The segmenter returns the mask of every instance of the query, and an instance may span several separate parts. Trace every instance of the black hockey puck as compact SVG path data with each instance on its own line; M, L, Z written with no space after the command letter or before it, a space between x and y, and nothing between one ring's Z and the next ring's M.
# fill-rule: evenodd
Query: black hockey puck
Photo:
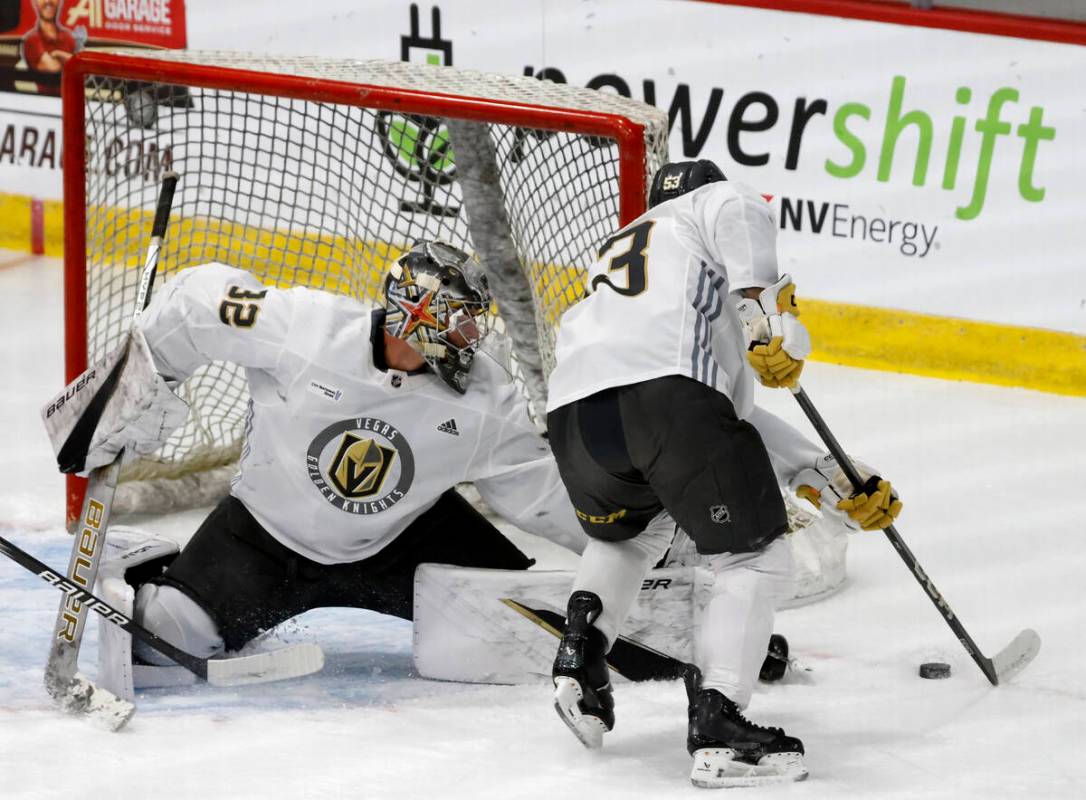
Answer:
M920 665L919 670L919 674L921 678L932 679L942 679L949 678L951 673L951 669L949 664L941 662L927 662Z

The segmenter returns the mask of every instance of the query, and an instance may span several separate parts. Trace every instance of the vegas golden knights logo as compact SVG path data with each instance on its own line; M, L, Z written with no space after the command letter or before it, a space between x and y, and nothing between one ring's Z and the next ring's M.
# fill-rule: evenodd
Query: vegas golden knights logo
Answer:
M326 501L344 512L361 515L379 514L391 508L407 496L414 479L414 456L407 438L391 423L373 417L354 417L334 422L319 433L310 444L306 457L308 477Z
M379 445L373 438L361 438L349 433L345 433L328 469L328 477L335 488L346 498L359 499L378 494L396 457L396 450Z

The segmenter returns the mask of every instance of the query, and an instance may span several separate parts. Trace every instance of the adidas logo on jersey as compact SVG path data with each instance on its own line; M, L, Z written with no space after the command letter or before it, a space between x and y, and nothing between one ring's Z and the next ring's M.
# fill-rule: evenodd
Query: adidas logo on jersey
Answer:
M456 424L455 419L452 418L438 425L436 430L455 436L459 436L460 434Z

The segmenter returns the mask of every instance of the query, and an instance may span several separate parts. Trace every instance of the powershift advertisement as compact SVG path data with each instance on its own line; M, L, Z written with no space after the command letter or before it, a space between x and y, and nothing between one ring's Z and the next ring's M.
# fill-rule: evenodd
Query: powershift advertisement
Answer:
M1075 144L1086 140L1086 114L1080 84L1086 69L1086 49L1073 45L696 2L551 2L505 11L477 2L448 0L414 5L407 37L417 60L455 57L455 66L522 74L632 96L669 112L671 158L712 158L730 175L770 196L779 220L782 267L797 278L800 296L1077 333L1086 333L1086 226L1078 225L1086 168ZM1040 284L1051 288L1043 302L1022 299ZM402 56L387 44L380 56Z
M564 82L632 96L669 112L671 158L712 158L733 178L771 196L780 226L781 268L794 274L801 297L1086 334L1086 227L1080 223L1086 166L1076 144L1086 140L1086 115L1080 83L1086 71L1086 48L1075 45L683 0L562 0L501 4L472 0L374 0L363 8L343 1L322 6L325 23L313 30L309 9L279 8L275 30L257 0L242 0L204 20L203 0L189 1L192 47L231 47L244 29L247 49L417 61ZM455 153L441 153L442 172L454 174ZM440 131L433 132L431 145L440 148Z

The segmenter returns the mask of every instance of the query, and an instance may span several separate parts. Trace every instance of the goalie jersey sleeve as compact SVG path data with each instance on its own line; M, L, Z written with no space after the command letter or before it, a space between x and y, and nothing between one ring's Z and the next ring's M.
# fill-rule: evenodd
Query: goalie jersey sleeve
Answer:
M497 385L497 395L488 424L480 440L480 447L468 475L486 503L504 518L526 531L545 538L577 553L582 552L588 540L576 518L574 508L559 474L556 462L546 441L529 422L527 403L511 381L503 381Z
M477 357L465 395L456 394L431 372L407 373L376 365L373 348L380 345L383 313L348 297L301 288L283 290L261 286L250 274L219 263L182 271L156 294L140 323L160 373L181 380L208 362L229 361L244 369L251 401L245 418L221 420L228 433L244 433L239 468L230 490L269 534L294 551L321 564L354 562L376 554L456 484L474 479L481 494L498 512L524 529L578 550L583 537L546 442L530 425L525 402L506 374L491 360Z
M275 372L292 324L294 298L290 292L270 292L247 272L213 262L197 268L184 270L154 293L151 303L141 318L140 323L160 374L170 380L182 381L190 376L200 367L212 361L230 361L241 366Z
M556 366L549 379L548 411L605 389L675 374L691 377L729 396L741 418L748 415L752 406L753 377L745 357L747 338L729 294L746 288L765 287L777 280L776 225L768 203L751 189L735 182L717 182L650 209L604 242L586 277L586 297L562 316L556 343Z

